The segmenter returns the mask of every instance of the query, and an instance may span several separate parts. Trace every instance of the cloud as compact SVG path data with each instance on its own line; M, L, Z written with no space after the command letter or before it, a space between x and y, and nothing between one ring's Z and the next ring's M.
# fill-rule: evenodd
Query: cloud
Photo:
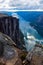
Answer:
M19 15L17 13L13 13L12 16L18 18L19 18Z
M35 10L33 9L37 10L35 9L42 10L43 10L43 0L0 0L0 10Z

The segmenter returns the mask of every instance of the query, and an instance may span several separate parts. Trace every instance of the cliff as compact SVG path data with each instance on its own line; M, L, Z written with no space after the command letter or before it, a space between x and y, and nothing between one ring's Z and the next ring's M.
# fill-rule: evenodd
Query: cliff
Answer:
M0 32L1 32L9 36L10 38L11 36L11 39L15 42L17 47L21 49L24 49L22 48L26 49L24 48L23 44L24 46L24 41L23 37L24 37L20 29L19 28L19 19L15 17L10 16L2 14L0 14Z
M18 19L8 16L9 17L0 17L0 26L1 24L0 29L2 26L2 30L1 28L0 31L1 33L1 29L3 33L8 35L9 36L16 42L18 34L19 34L19 28Z
M34 26L34 30L35 28L39 34L43 37L43 15L38 16L37 18L34 22L30 22L30 24L33 28Z

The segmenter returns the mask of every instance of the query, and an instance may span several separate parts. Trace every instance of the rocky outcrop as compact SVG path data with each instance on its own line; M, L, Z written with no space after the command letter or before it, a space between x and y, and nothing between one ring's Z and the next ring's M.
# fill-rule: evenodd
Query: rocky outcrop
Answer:
M10 37L2 33L0 33L0 65L19 65L17 64L22 65L22 62L19 56L20 52L20 51L23 52L21 50L14 46L15 43L13 41Z
M31 52L30 51L26 57L25 63L28 63L25 65L29 65L27 64L32 65L43 65L43 44L36 44L34 48L33 48Z
M4 32L3 33L8 35L9 36L17 43L18 42L19 34L19 23L17 18L9 16L2 16L4 17L0 17L0 32Z
M32 56L31 63L31 65L43 65L43 43L42 45L40 44L36 44L34 50L33 49L34 52Z
M23 40L24 36L19 28L19 19L15 17L10 16L2 14L0 14L0 32L1 32L9 36L10 38L11 36L11 39L15 42L17 47L21 49L23 49L24 48L25 50L24 43L24 38Z

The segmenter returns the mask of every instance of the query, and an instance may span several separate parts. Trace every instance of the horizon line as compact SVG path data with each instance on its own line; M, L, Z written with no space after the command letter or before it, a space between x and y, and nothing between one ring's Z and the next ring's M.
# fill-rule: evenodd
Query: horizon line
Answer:
M43 10L0 10L1 13L1 11L10 12L14 12L25 11L32 11L35 12L33 11L39 12L37 11L42 12L43 12Z

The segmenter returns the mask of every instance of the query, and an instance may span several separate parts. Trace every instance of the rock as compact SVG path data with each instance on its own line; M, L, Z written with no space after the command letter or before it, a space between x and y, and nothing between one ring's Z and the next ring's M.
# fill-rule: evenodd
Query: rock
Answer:
M19 65L17 64L22 65L22 62L19 56L20 52L17 52L21 50L14 46L15 43L13 42L11 38L6 35L2 33L0 33L0 42L1 42L3 43L1 43L0 44L0 47L2 50L3 51L3 56L0 57L0 65ZM1 45L2 44L5 46L4 47L3 49L1 48L2 47L3 47L3 46L2 46ZM4 52L3 50L4 49ZM1 50L0 49L0 51L1 51Z
M43 44L36 44L33 50L29 53L28 54L26 58L29 62L30 64L31 65L43 65Z
M18 20L20 20L14 17L10 16L5 15L7 16L2 15L1 17L0 15L0 32L1 32L11 37L16 43L17 44L19 36L19 24ZM2 28L2 32L1 30Z
M24 45L25 41L24 43L24 37L20 29L19 28L19 19L15 17L10 16L2 14L0 14L0 32L1 32L9 36L9 38L10 36L12 40L16 43L16 47L20 48L21 49L27 49L23 46L26 46Z
M2 42L0 40L0 57L3 56L4 48L4 46Z
M35 28L40 35L41 36L43 37L43 15L39 15L41 16L37 17L37 19L33 22L30 23L31 26L34 27L34 30Z

